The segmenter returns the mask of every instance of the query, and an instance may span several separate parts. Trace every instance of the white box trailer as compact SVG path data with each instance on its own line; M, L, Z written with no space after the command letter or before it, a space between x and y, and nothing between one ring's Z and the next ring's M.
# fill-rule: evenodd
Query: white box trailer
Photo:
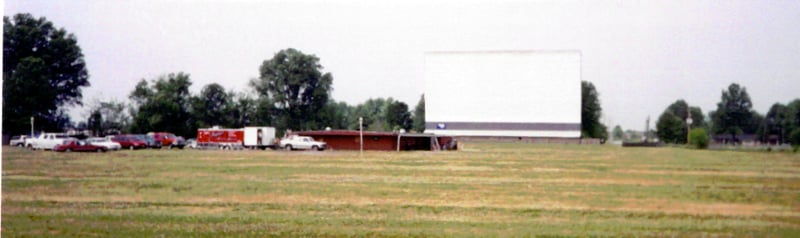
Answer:
M573 50L555 51L477 51L431 52L425 54L425 95L426 119L425 132L439 135L477 137L529 137L552 138L579 138L581 121L581 52Z
M269 148L274 148L276 143L275 139L276 131L274 127L244 127L244 138L243 143L245 147L262 149Z

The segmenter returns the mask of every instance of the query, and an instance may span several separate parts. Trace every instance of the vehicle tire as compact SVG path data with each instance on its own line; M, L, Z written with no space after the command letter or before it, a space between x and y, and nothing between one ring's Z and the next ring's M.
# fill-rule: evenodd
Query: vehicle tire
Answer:
M66 152L70 152L73 151L69 148L68 148L64 151Z
M105 150L100 148L97 148L96 151L97 153L104 152L105 152Z
M292 146L293 145L288 144L284 146L284 149L287 151L291 151L293 149Z
M129 150L133 150L136 148L132 145L130 145L129 148Z
M319 151L319 150L318 146L314 145L310 148L314 151Z

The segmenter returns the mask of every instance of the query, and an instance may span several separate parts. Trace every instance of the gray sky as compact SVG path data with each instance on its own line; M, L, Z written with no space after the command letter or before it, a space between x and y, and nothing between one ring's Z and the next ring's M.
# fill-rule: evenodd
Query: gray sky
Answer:
M423 92L424 52L450 50L547 50L576 49L582 51L582 79L594 83L600 93L605 123L611 127L620 123L624 129L643 130L645 118L651 116L651 125L669 104L681 98L707 112L715 109L723 89L734 81L746 87L757 111L764 114L774 102L786 103L800 94L800 1L494 1L480 2L448 1L432 3L425 1L65 1L7 1L4 6L4 16L27 11L37 17L43 16L76 36L85 56L92 86L83 90L85 103L97 100L124 100L139 80L179 71L189 73L194 84L191 90L196 94L204 85L215 82L235 91L249 90L247 82L258 75L258 66L279 50L291 47L319 57L326 71L334 75L333 99L354 105L373 97L393 97L414 106ZM75 120L84 120L87 109L76 109L71 113Z

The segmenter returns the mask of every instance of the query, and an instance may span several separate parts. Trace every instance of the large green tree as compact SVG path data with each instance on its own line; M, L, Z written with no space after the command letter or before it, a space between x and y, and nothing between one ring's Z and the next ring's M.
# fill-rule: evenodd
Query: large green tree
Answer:
M134 103L132 112L133 116L133 122L131 126L131 131L137 133L144 133L154 131L162 131L171 132L183 136L196 136L190 111L190 99L189 88L192 84L188 74L180 73L171 73L152 80L149 83L144 79L139 82L129 97Z
M657 121L656 126L656 134L660 140L666 143L686 143L686 134L684 134L685 122L677 115L669 111L665 111L661 115Z
M232 96L225 91L224 87L217 83L212 83L203 87L199 95L192 97L192 111L194 115L195 125L202 128L217 126L230 127L234 118L234 116L230 114L233 108Z
M330 100L323 110L324 115L323 118L323 123L326 127L330 127L332 129L349 129L352 124L357 123L357 118L353 118L354 113L354 109L345 102L337 102L333 100Z
M590 82L586 81L582 81L581 84L582 99L581 108L581 117L582 123L581 125L582 137L599 138L603 143L608 137L607 127L599 121L602 114L602 109L600 104L599 95L594 85Z
M3 127L4 133L21 134L29 131L31 117L35 118L36 130L60 130L69 123L69 119L63 111L65 106L82 105L82 95L81 88L89 86L88 74L81 49L78 45L76 37L62 28L55 27L53 23L42 17L38 19L29 14L17 14L12 18L4 17L3 54Z
M100 125L99 135L117 134L127 130L130 123L130 117L126 111L127 107L125 103L112 100L110 101L98 101L92 104L90 112L92 114L99 113Z
M92 135L95 136L101 136L102 134L102 122L103 120L101 112L98 110L96 110L92 112L87 120L87 125L88 129L92 131Z
M355 106L353 110L353 115L354 119L351 125L350 129L358 129L358 117L363 117L364 130L383 131L389 131L393 129L393 125L388 122L387 117L389 107L396 102L393 98L371 98L364 102Z
M788 123L786 130L787 136L786 140L796 146L800 146L800 139L798 134L800 134L800 98L794 100L787 104L787 109L785 113Z
M424 132L425 128L425 98L423 94L415 108L413 116L413 128L416 132L420 133Z
M705 126L705 118L700 108L698 107L691 107L683 100L681 99L668 106L656 122L657 135L661 141L668 143L686 143L688 133L687 120L691 113L692 121L691 128L700 128Z
M392 131L402 129L407 131L411 129L412 123L411 118L411 114L406 103L398 101L395 101L387 105L385 112L386 123L387 127L385 129Z
M721 97L721 101L717 104L717 109L711 113L711 117L713 126L712 131L715 134L729 134L734 141L738 140L738 135L745 134L753 134L757 132L759 125L757 114L753 111L750 97L745 88L735 83L729 86L727 90L723 90Z
M612 132L612 136L613 140L618 141L619 141L623 140L624 136L624 132L620 125L617 125L613 128Z
M228 112L231 118L230 127L235 128L239 128L247 126L269 126L269 120L260 121L257 116L259 109L259 101L244 93L234 94L231 91L228 95L232 95L232 105L229 109Z
M323 123L323 109L328 102L333 80L332 74L322 72L323 67L319 64L319 58L314 55L308 55L294 49L290 48L278 52L270 59L263 62L259 69L260 78L251 80L250 84L260 97L272 103L272 112L273 124L280 132L286 129L305 130L321 129L325 127Z
M791 135L794 130L800 128L800 99L795 99L786 104L776 103L772 105L764 117L759 132L763 139L768 139L775 138L779 144L788 143L786 142L792 143Z
M765 135L773 135L777 136L777 140L780 145L785 142L787 138L790 131L787 131L791 126L790 116L788 112L788 108L784 105L780 103L776 103L771 106L769 110L765 116L764 125L763 131Z

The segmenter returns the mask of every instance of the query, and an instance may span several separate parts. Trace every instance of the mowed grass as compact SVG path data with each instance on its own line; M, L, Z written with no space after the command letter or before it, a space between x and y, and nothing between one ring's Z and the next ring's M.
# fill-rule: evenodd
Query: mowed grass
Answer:
M96 154L43 152L4 147L2 154L2 236L7 237L31 236L116 237L190 236L195 237L244 236L386 236L397 237L420 236L470 237L503 236L676 236L800 237L800 155L787 153L706 151L677 148L622 148L614 146L540 145L509 143L475 143L458 152L365 152L362 158L358 152L209 151L191 150L157 150L123 151Z

